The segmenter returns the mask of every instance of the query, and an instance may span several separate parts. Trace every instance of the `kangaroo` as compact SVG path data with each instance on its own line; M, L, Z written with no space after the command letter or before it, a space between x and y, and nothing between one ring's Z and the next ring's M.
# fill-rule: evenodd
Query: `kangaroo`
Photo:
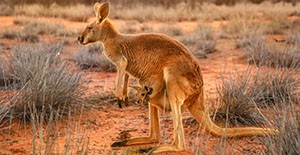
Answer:
M240 136L250 136L255 135L264 136L268 134L277 134L277 130L254 127L234 128L222 128L213 123L204 104L203 79L199 64L189 50L183 44L176 40L165 35L152 33L146 34L128 35L119 33L108 18L109 10L109 3L95 3L94 8L96 19L92 22L83 30L78 38L79 42L84 45L98 41L103 42L105 49L104 53L117 67L116 96L120 102L124 102L127 97L127 90L128 74L138 79L141 85L152 87L153 91L149 98L149 124L150 132L149 136L132 138L113 143L111 146L116 147L157 143L159 139L159 112L167 107L166 104L170 107L170 111L173 121L173 140L171 144L145 149L140 149L139 152L150 153L155 153L169 151L181 151L185 149L185 141L182 120L181 107L185 106L196 119L201 126L207 132L217 136L235 137Z
M139 87L137 91L137 99L138 97L137 103L140 104L148 104L150 97L151 93L152 95L153 89L153 88L145 86L143 87Z

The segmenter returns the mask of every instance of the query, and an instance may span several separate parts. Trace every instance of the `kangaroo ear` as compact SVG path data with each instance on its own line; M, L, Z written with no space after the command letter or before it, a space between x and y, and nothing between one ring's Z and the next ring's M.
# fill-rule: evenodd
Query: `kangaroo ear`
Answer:
M98 18L100 22L106 18L107 18L107 17L109 13L109 3L103 3L102 5L101 3L99 7L98 5L98 11L97 9L98 13L96 13L97 17Z
M153 88L150 87L150 91L149 89L148 95L151 95L153 91Z
M144 86L144 88L147 92L148 91L148 87L146 86Z
M94 11L97 18L99 17L99 12L98 11L101 5L99 2L96 2L94 5Z

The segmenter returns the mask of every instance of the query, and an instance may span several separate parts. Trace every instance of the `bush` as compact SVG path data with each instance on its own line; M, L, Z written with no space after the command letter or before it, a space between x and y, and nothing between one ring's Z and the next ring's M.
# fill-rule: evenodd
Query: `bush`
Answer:
M291 28L292 28L292 24L285 16L277 14L273 14L275 15L269 16L271 17L271 21L267 24L265 25L264 29L264 33L267 34L284 34L285 31Z
M271 105L278 105L283 103L288 100L298 101L299 100L297 88L300 82L295 71L284 69L277 69L272 71L270 70L253 72L248 68L244 73L238 74L234 77L230 76L227 80L223 76L222 83L217 88L218 95L216 101L221 107L217 111L216 118L223 121L227 121L231 124L236 125L255 125L256 123L264 120L262 116L259 112L257 107L267 107Z
M110 72L115 72L116 70L116 69L115 65L110 62L102 52L103 50L103 48L101 44L94 44L86 46L83 47L78 51L73 54L72 58L80 68L85 69L91 68L94 67L98 67L101 71Z
M20 5L14 6L14 14L19 15L24 15L38 17L42 16L51 17L56 17L69 19L73 21L87 21L88 17L92 16L93 15L93 11L90 6L88 6L80 4L65 6L61 6L54 3L52 5L48 6L44 6L40 4L22 5Z
M219 109L217 109L215 114L215 119L224 122L231 124L229 125L234 125L238 126L243 125L256 125L260 122L264 121L264 117L261 115L257 109L257 104L253 101L257 94L251 94L254 93L251 89L254 87L250 81L250 69L241 74L237 74L235 77L231 76L226 79L222 76L222 82L217 88L217 93L216 105L220 105Z
M14 39L28 42L35 43L40 41L40 39L37 33L35 33L31 31L23 32L24 31L19 31L12 29L6 29L8 30L2 31L0 33L0 37L3 38L10 39Z
M246 47L254 45L258 45L263 42L264 42L264 40L262 36L256 31L252 31L245 33L241 35L241 39L240 37L236 45L236 48L248 48Z
M0 7L1 13L0 11L0 16L7 16L12 14L13 12L13 7L12 9L9 5L5 4L1 4L0 2Z
M33 115L38 118L38 117L42 116L47 118L52 113L64 114L75 104L81 103L81 96L83 95L83 91L81 88L82 79L81 74L72 70L61 61L57 55L57 53L62 52L62 44L58 43L53 44L40 44L33 46L28 44L24 44L14 47L9 63L10 67L10 71L13 78L19 81L15 87L19 89L18 90L9 103L11 111L10 110L11 115L25 119L33 119Z
M281 67L285 67L299 69L300 61L300 54L299 52L300 48L296 46L290 46L282 48L268 46L263 39L257 37L253 37L248 40L239 46L245 46L244 49L247 58L249 63L254 64L258 66L268 66Z
M293 100L295 101L299 99L298 95L297 87L299 86L300 80L298 76L297 78L297 71L289 70L288 69L276 68L275 71L265 71L268 73L257 73L253 84L257 88L253 88L252 91L253 93L257 93L255 100L256 104L260 107L265 107L270 105L274 105L284 103L289 100Z
M274 115L273 116L275 120L274 126L278 129L279 133L280 134L274 135L270 135L264 138L260 138L260 144L263 144L266 148L263 153L266 154L290 155L295 154L300 154L300 121L299 110L298 112L299 107L295 107L295 105L291 104L292 102L288 104L281 108L277 107L276 106ZM290 102L289 100L286 102Z
M15 24L23 26L23 32L26 34L37 34L42 35L47 34L47 35L66 36L75 36L77 33L78 35L78 30L70 30L66 29L64 25L61 23L55 22L51 22L44 20L39 20L37 21L33 19L16 18L14 21ZM34 30L33 28L34 26Z
M206 26L199 26L191 34L187 36L184 36L178 39L181 41L181 42L189 47L193 54L196 58L206 58L206 55L210 53L212 53L216 51L216 39L213 35L211 28Z
M181 36L183 33L181 28L177 26L171 25L164 25L160 27L159 31L160 33L164 33L165 34L173 37L177 36Z
M287 39L286 40L288 44L297 45L295 46L300 46L300 31L289 31L287 34Z

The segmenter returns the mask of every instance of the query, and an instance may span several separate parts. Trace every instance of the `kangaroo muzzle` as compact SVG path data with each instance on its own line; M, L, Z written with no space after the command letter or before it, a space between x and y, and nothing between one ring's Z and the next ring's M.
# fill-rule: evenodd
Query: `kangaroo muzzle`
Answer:
M85 38L81 35L82 36L78 36L77 40L81 45L83 43L84 39Z

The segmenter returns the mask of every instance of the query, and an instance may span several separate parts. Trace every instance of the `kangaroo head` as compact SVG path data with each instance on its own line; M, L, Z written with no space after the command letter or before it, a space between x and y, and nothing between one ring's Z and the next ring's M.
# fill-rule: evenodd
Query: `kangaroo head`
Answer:
M149 96L152 94L153 90L153 88L146 86L139 88L137 94L138 99L137 102L139 104L148 104L148 102L150 98Z
M103 41L105 38L108 32L107 33L108 26L105 21L109 13L109 3L100 3L96 2L94 6L94 11L96 15L96 20L95 20L87 25L87 26L80 34L77 39L79 43L84 45L90 43L92 43L98 41Z

